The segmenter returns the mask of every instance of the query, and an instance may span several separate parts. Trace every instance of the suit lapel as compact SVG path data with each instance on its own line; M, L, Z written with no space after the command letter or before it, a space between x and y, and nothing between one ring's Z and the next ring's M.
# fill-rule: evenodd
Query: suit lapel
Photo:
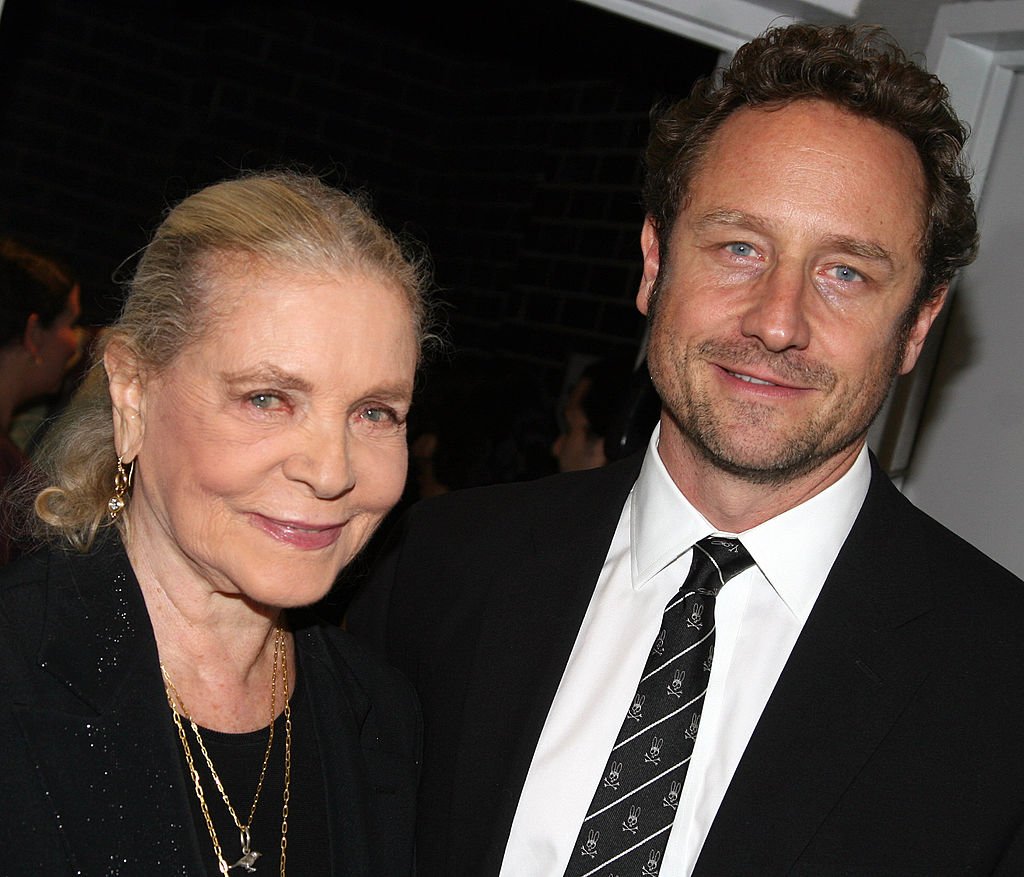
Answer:
M931 663L927 618L933 600L928 584L911 562L917 547L905 545L899 527L905 501L876 467L868 496L746 749L710 831L694 872L695 877L734 873L736 868L753 868L758 874L786 874L820 825L858 773L925 678Z
M472 740L468 734L455 766L453 812L467 815L470 823L459 826L453 840L455 863L463 851L479 849L478 837L495 838L477 872L497 874L522 788L542 729L594 589L625 500L636 479L640 461L639 456L577 478L574 485L569 478L557 479L543 499L530 503L529 513L537 515L525 538L511 553L515 560L496 572L498 580L487 587L492 597L483 608L478 645L465 706L464 727L494 729L490 737Z
M13 708L64 842L69 859L82 873L105 873L118 866L131 873L157 873L171 862L193 874L203 872L185 787L178 766L177 744L159 673L156 645L138 586L120 547L111 540L87 557L54 554L49 565L46 612L37 666L44 668L34 696ZM96 844L96 837L122 839L131 856L115 863L109 858L110 844Z
M306 701L311 705L324 785L323 791L329 817L336 820L325 843L330 843L331 875L360 875L370 873L371 867L366 844L363 839L368 837L366 802L355 790L371 793L372 789L360 767L361 759L357 746L369 704L364 692L351 678L343 678L328 656L322 632L315 627L296 632L297 643L301 640L301 684L306 686Z

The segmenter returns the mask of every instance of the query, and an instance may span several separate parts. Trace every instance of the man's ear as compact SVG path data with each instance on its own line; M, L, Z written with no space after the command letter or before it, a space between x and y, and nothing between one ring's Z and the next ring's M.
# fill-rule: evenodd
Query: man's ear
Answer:
M641 234L641 247L643 255L643 273L636 300L638 310L644 315L648 315L651 296L660 268L660 249L657 232L652 218L649 214L644 222Z
M115 448L118 455L126 463L136 458L142 445L145 427L145 382L140 363L135 353L121 340L114 338L108 343L103 356L103 365L107 375L112 406Z
M912 370L918 359L930 329L936 318L941 311L947 298L948 284L944 284L937 289L933 298L922 306L909 333L900 369L900 374L906 374Z

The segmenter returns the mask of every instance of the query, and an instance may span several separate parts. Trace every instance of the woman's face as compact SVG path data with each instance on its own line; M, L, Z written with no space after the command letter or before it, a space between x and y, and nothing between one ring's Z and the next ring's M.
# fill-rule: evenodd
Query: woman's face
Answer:
M294 606L314 602L328 590L337 573L362 547L403 490L406 472L405 424L412 392L417 346L410 308L402 292L364 275L328 276L265 270L255 274L226 273L214 281L213 322L206 338L186 348L169 369L139 380L130 413L122 409L121 450L137 435L137 463L129 511L129 553L156 577L191 576L211 591L242 595L261 605Z

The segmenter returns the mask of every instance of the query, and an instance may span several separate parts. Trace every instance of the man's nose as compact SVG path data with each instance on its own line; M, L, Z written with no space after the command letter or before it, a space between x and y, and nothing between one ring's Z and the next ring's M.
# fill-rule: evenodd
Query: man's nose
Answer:
M781 352L790 348L805 349L810 341L810 327L807 311L811 284L802 267L777 264L760 276L750 291L750 300L741 320L741 331L745 337L756 338L770 351Z

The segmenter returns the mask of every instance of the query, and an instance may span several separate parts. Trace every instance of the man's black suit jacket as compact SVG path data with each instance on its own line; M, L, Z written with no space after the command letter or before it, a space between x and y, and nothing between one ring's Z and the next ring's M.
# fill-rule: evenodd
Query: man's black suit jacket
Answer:
M117 539L111 538L89 556L51 552L25 558L0 573L0 876L13 877L71 875L141 877L199 877L206 874L201 852L211 841L196 831L190 801L194 792L183 770L177 736L164 691L156 644L141 593ZM295 631L302 677L311 704L328 811L329 834L317 850L294 851L296 858L320 861L318 874L354 877L397 877L413 870L414 807L420 750L419 712L409 684L338 630L309 626ZM264 872L277 870L277 857L267 849L258 867Z
M913 507L875 466L868 496L747 747L693 872L700 877L743 875L1024 875L1024 583ZM417 506L349 620L353 630L373 636L418 688L425 716L425 754L417 836L420 877L496 874L536 743L597 579L623 503L638 473L638 458L597 470L517 485L458 493Z

